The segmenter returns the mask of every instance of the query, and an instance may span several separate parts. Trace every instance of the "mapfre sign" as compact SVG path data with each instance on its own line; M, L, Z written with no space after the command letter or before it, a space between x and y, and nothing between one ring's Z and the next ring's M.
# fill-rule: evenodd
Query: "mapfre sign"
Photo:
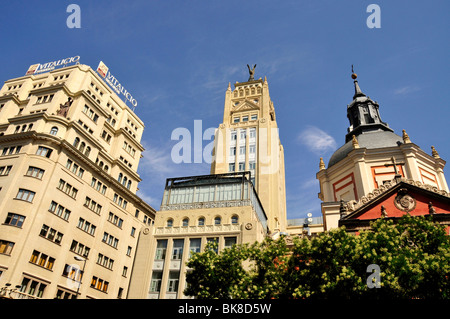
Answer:
M101 60L97 68L98 75L99 74L118 95L122 95L135 107L136 107L138 103L137 102L133 97L119 82L109 71L109 69Z
M26 75L40 74L41 73L51 71L55 69L60 67L64 67L70 64L78 62L80 60L80 56L73 56L75 57L71 57L54 61L51 62L34 64L30 66L26 73Z

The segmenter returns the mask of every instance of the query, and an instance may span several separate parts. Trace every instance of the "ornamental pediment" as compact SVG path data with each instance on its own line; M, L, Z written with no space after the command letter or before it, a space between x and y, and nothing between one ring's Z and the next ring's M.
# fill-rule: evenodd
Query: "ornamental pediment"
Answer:
M239 104L237 104L233 105L232 113L238 112L245 111L259 110L260 108L258 104L250 100L244 100L240 102L235 102Z

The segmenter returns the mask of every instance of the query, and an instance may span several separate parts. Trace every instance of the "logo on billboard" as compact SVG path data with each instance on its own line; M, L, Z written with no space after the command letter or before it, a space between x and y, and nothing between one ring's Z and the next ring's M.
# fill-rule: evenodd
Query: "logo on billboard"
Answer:
M68 64L79 62L80 56L73 56L75 57L71 57L64 59L56 60L58 61L49 62L42 64L40 63L31 65L28 70L27 69L26 75L39 74L45 72L51 71L57 68L58 67L64 67Z
M119 95L123 95L126 99L128 101L134 106L132 107L136 107L138 103L137 102L133 97L119 82L111 73L106 65L101 61L100 61L96 71L100 74L99 75L103 77L106 83Z
M97 71L103 78L105 78L108 72L109 68L101 61L100 61L98 66Z

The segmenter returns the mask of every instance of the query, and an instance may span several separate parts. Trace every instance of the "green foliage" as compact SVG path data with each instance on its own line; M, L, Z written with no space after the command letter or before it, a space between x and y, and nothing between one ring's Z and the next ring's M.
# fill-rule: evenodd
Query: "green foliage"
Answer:
M405 299L418 298L450 299L450 238L445 232L444 227L432 221L432 216L413 217L406 215L394 224L392 219L380 219L372 223L370 230L363 231L358 235L349 234L342 228L323 233L314 239L294 238L293 246L289 248L284 239L274 240L267 238L262 243L235 245L217 254L210 245L204 252L194 254L186 265L192 269L187 275L188 286L184 294L201 298L343 298L347 299L376 298ZM366 270L371 263L380 266L380 288L368 288L367 279L371 273Z

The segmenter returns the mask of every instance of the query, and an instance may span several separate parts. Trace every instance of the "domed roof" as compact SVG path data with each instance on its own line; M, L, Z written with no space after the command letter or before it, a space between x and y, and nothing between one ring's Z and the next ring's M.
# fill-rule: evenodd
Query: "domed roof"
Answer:
M360 148L375 149L379 148L392 147L398 146L403 144L403 138L400 136L390 131L378 130L376 131L367 131L360 134L356 136ZM346 157L353 149L352 140L350 140L337 150L334 153L329 160L328 167L332 166Z

